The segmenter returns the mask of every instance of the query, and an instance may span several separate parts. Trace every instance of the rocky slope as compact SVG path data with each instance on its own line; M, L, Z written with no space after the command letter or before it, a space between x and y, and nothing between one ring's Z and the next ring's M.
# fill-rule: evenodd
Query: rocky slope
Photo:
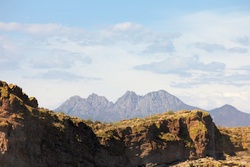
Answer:
M38 107L37 99L27 96L20 87L0 81L0 167L31 167L36 166L43 167L47 166L78 167L82 166L87 167L133 167L144 166L148 167L159 166L168 166L175 163L187 160L193 160L207 157L216 158L224 158L228 155L233 156L238 152L245 151L246 155L249 148L249 128L222 129L218 130L208 113L200 110L171 112L167 112L162 114L157 114L144 118L127 119L122 121L110 124L106 124L99 122L93 122L89 120L82 120L76 117L67 116L62 113L57 113ZM97 106L103 103L96 103Z

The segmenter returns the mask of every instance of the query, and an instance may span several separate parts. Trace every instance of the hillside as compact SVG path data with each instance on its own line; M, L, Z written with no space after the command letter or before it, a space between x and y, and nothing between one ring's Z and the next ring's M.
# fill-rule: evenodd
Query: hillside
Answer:
M60 113L56 113L43 108L39 108L36 98L27 96L20 87L0 81L0 167L30 167L37 166L44 167L51 166L74 167L136 167L140 166L151 167L159 165L166 166L184 161L189 162L208 157L217 163L217 159L227 159L227 157L234 157L239 152L244 152L245 156L249 157L250 141L249 137L250 132L249 128L219 129L215 126L209 113L199 110L171 112L166 112L162 114L157 114L144 118L125 119L119 122L108 124L86 120L82 120L76 117L71 117ZM246 158L237 164L249 165L250 161Z
M225 105L223 106L209 111L213 119L217 126L218 125L228 127L246 126L249 126L250 124L250 114L245 113L240 111L234 107L230 105Z

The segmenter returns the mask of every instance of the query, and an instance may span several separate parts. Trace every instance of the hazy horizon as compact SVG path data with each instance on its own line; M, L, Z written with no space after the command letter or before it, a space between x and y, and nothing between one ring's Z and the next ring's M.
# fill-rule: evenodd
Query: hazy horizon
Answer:
M104 96L109 100L114 102L128 90L140 95L163 89L181 99L184 103L209 110L228 104L235 106L239 110L250 113L249 99L250 98L250 1L246 0L196 1L167 1L163 0L157 1L116 1L112 0L102 1L47 1L10 1L0 2L0 80L19 85L30 96L35 96L39 102L39 106L53 109L72 96L78 95L84 98L93 93Z

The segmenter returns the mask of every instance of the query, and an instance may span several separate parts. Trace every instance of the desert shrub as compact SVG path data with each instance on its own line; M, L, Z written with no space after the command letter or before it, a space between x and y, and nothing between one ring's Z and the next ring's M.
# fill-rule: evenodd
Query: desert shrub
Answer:
M167 113L170 115L173 115L174 113L174 111L173 110L169 110Z
M175 134L167 133L162 133L161 131L161 134L159 136L160 139L167 141L173 141L177 139L177 136L173 135Z

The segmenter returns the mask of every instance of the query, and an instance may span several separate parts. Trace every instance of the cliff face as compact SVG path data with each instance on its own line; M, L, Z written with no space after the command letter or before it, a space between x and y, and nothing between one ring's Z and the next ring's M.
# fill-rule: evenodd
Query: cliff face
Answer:
M37 100L34 98L28 98L28 96L22 92L22 89L14 85L9 85L4 82L0 82L1 97L0 98L0 166L5 167L12 167L17 166L21 167L38 166L93 166L94 162L94 153L98 145L98 141L92 130L82 122L75 118L71 118L61 114L56 115L55 113L44 109L38 108Z
M219 158L224 154L234 155L236 151L241 151L245 149L249 149L249 129L221 129L221 134L213 122L211 116L207 113L199 110L172 112L168 112L144 118L135 118L110 124L82 120L78 118L66 116L62 113L57 113L38 107L38 103L36 99L25 94L20 87L0 81L0 167L31 167L35 166L44 167L51 166L94 167L125 167L152 166L205 157ZM96 103L93 105L98 105L103 103Z
M98 158L97 162L98 166L151 166L171 163L177 161L181 161L189 159L194 159L202 157L210 156L215 158L221 156L223 151L220 146L220 133L212 121L210 115L205 112L197 110L192 111L185 111L174 113L167 113L159 115L156 115L142 119L137 118L129 120L125 120L111 125L106 125L95 123L89 124L94 130L105 150L101 156L106 158Z

